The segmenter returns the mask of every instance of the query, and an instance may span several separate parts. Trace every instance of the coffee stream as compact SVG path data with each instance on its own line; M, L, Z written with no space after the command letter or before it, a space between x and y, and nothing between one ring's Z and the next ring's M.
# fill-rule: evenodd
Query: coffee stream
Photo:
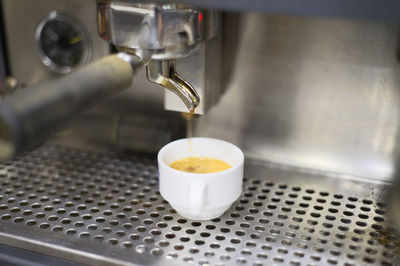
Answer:
M186 134L188 139L192 138L193 136L193 121L195 117L194 112L194 110L193 110L189 112L191 113L182 113L182 115L185 119L186 121Z

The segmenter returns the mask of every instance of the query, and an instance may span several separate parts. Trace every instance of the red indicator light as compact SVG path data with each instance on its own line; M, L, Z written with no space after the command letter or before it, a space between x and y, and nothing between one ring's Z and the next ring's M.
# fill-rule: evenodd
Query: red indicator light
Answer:
M199 22L202 22L203 18L203 16L201 12L199 12L198 18Z

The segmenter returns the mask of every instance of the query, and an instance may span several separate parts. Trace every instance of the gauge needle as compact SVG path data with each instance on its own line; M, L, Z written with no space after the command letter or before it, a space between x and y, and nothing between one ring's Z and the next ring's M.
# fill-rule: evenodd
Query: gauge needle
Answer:
M71 46L72 45L73 45L81 41L82 39L82 37L78 35L78 36L73 37L69 42Z

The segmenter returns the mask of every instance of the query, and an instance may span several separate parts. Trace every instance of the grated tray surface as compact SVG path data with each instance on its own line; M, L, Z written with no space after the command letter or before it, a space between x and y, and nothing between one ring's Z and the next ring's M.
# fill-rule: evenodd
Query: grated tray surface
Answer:
M159 194L156 161L137 157L120 158L115 155L82 151L64 147L47 145L0 166L0 242L74 260L86 264L129 264L166 265L170 264L219 265L397 265L400 237L396 230L388 226L381 194L389 188L387 184L344 179L340 183L336 177L272 166L246 165L250 169L246 175L243 194L227 213L220 218L205 222L190 221L179 216Z

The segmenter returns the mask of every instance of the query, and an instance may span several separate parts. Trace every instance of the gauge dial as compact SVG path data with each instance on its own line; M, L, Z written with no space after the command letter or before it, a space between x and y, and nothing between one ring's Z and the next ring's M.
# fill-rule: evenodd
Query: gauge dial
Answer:
M86 35L80 26L69 17L52 12L49 17L40 24L37 30L37 40L43 63L50 68L58 72L65 73L70 72L75 67L83 63L87 60L89 53L88 40Z

